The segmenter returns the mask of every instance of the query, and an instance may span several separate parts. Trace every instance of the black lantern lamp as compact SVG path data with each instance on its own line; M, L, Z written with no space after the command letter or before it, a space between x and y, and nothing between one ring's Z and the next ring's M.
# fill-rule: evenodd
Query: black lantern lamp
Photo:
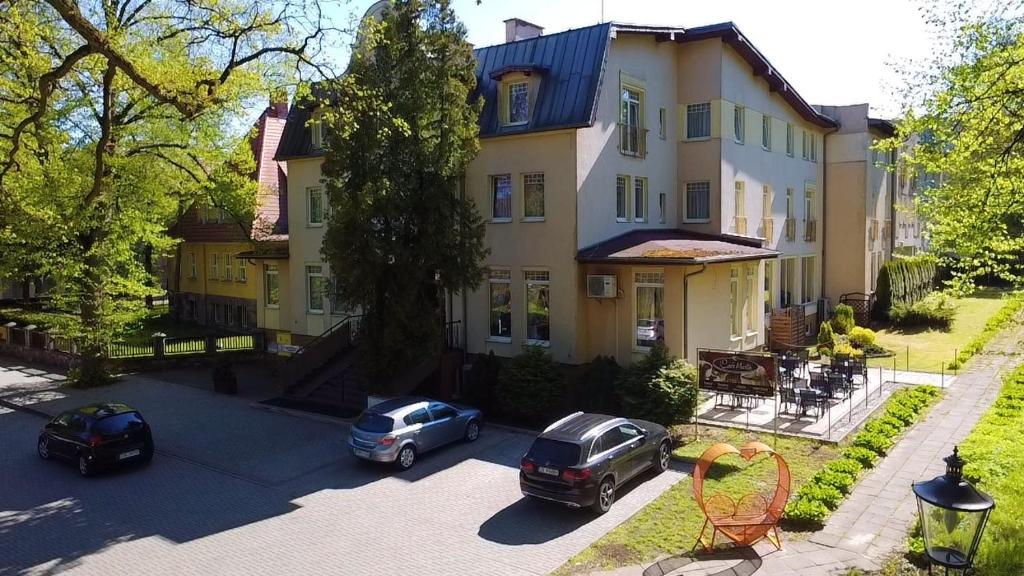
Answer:
M995 504L990 496L978 490L969 482L963 479L962 473L964 462L958 455L958 448L954 447L953 455L943 458L947 466L945 474L929 481L913 483L912 488L917 500L927 559L930 573L932 564L942 565L948 574L949 569L959 570L966 574L973 573L972 565L989 515Z

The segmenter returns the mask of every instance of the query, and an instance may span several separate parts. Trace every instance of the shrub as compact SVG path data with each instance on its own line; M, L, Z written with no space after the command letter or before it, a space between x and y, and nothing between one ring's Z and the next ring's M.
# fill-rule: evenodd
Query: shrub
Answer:
M497 385L501 363L491 350L488 354L480 354L476 356L469 373L468 382L464 392L466 401L478 408L488 411L495 409L494 391Z
M833 461L826 465L824 470L829 470L848 475L856 479L859 475L864 466L857 460L844 457Z
M802 499L816 501L822 504L829 510L836 510L843 499L843 494L834 486L827 484L823 484L816 482L812 479L809 483L805 484L797 493L797 498Z
M876 432L862 431L853 439L853 445L862 447L870 450L880 456L884 456L893 445L895 440L890 437L882 435Z
M872 433L877 433L886 436L894 436L900 432L904 427L904 423L900 420L895 426L889 421L884 421L881 419L875 419L864 425L863 430Z
M785 512L785 517L791 521L817 524L821 524L828 515L830 510L821 502L816 500L797 498L786 505Z
M854 315L854 311L852 307L846 304L840 304L835 307L833 319L832 317L831 322L833 331L837 334L847 334L852 330L855 325Z
M856 348L863 349L867 349L875 344L876 337L876 333L872 330L868 328L855 326L850 332L848 336L850 343Z
M866 448L859 446L850 446L843 451L842 456L845 458L856 461L864 468L872 468L878 456L876 453Z
M827 350L831 350L835 343L835 335L830 322L823 322L820 327L817 337L817 343L819 351Z
M875 318L884 319L897 305L911 306L930 292L934 286L936 271L936 266L933 259L926 257L915 257L913 258L895 258L883 264L879 272L876 287L876 298L872 313Z
M531 346L505 364L499 372L497 385L495 389L495 398L500 412L508 416L524 419L528 422L537 422L551 415L559 408L564 392L564 379L561 372L548 354L538 347Z
M841 341L834 346L833 351L833 356L861 357L864 355L864 351L859 349L853 348L847 341Z
M946 294L934 293L929 295L922 300L913 304L896 304L889 310L889 317L893 324L902 327L924 327L948 330L952 325L956 312L956 305L954 300Z
M626 416L652 421L667 426L688 421L692 417L698 396L696 368L681 359L674 359L668 365L661 368L649 379L645 381L639 378L631 379L631 389L622 391L620 398Z
M581 410L588 412L595 412L609 414L614 414L620 412L615 383L622 369L611 356L597 356L583 368L576 384L575 405Z
M845 495L849 493L856 480L856 476L828 469L822 469L816 473L811 477L810 482L820 485L833 487L843 495Z

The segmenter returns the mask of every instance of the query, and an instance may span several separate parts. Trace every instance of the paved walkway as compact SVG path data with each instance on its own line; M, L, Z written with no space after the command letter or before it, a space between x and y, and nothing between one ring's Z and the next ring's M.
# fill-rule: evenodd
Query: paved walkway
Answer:
M902 547L916 515L916 503L910 486L913 481L929 479L944 472L943 458L951 453L954 446L965 438L998 395L1004 374L1021 362L1021 342L1024 337L1024 326L1016 323L993 340L983 353L974 358L924 420L907 432L886 458L862 478L851 494L832 515L824 528L805 542L786 542L781 552L764 543L754 547L760 557L737 557L731 560L691 562L687 559L669 558L649 566L633 566L610 572L605 576L713 576L755 575L760 576L829 576L842 573L851 567L873 570L886 555Z

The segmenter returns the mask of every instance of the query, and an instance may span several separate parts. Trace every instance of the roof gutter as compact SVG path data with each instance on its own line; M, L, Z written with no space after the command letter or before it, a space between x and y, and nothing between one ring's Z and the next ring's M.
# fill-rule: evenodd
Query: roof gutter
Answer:
M689 327L688 310L688 303L689 299L688 288L688 282L691 276L699 275L706 270L707 265L702 263L699 271L684 273L683 280L684 301L683 304L683 319L684 323L683 330L683 342L682 357L688 361L688 331Z

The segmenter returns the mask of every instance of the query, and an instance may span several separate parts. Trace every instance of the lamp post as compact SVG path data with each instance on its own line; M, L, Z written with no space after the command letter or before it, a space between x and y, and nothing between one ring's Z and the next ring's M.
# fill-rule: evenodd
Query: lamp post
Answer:
M945 474L929 481L912 483L912 489L917 499L926 555L930 574L932 564L943 566L947 575L951 568L967 574L973 574L973 562L989 515L995 505L990 496L978 490L962 476L964 461L959 457L958 448L954 447L953 455L943 458L947 466Z

